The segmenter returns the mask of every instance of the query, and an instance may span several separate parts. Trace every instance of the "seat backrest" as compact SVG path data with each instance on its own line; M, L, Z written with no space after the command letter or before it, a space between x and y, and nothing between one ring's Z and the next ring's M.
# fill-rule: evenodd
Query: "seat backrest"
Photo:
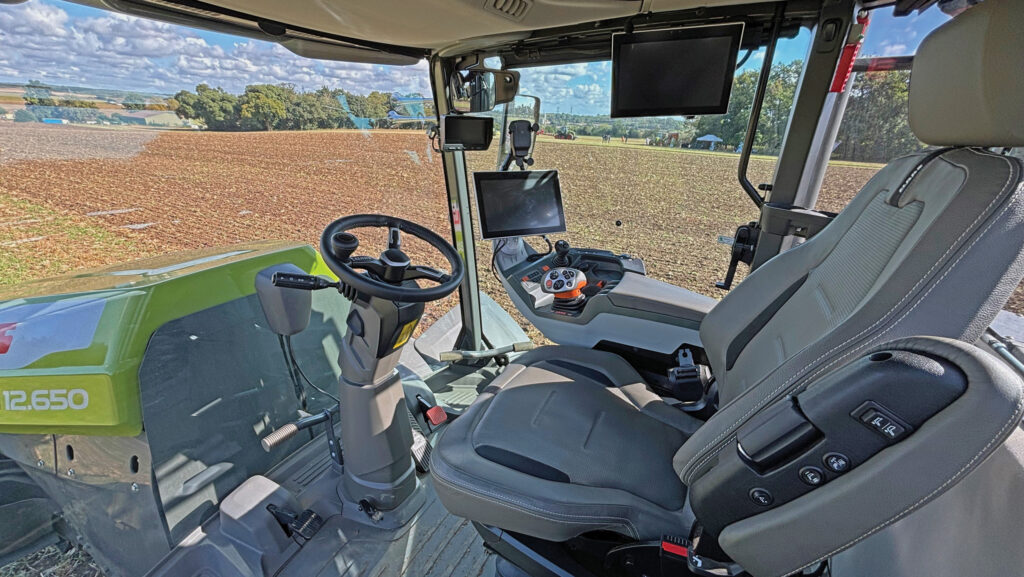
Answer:
M1020 280L1019 267L1012 266L1018 259L1024 231L997 224L1015 217L1022 169L1020 160L974 148L945 149L938 155L923 153L898 159L879 172L828 227L805 243L770 260L724 298L702 322L701 337L717 379L722 405L730 403L759 383L775 380L790 381L812 370L818 359L836 362L880 340L920 333L973 341L992 320Z
M719 384L722 407L675 455L674 466L687 486L704 473L726 447L734 446L736 430L766 407L798 391L822 375L883 342L914 335L933 335L973 342L992 321L1024 276L1024 162L981 147L1024 147L1024 32L1024 3L1019 0L985 0L934 31L918 48L911 79L910 124L922 142L947 148L898 159L879 172L835 220L813 239L770 260L731 292L704 320L700 334ZM913 539L896 524L850 550L842 560L849 567L866 567L873 553L902 549L897 539ZM1013 487L1024 487L1021 458L1024 434L1012 436L996 465L975 470L968 478L981 487L994 484L991 471L1014 470ZM902 523L912 533L929 510L941 512L937 500ZM1012 537L1012 547L1023 552L1024 531ZM887 569L878 574L905 575ZM958 552L931 552L952 557ZM935 574L967 574L938 570ZM1017 515L1011 506L1004 513Z
M1024 237L1016 225L1022 170L1022 160L979 148L1024 146L1024 107L1019 100L1024 88L1024 32L1024 8L1018 0L991 0L932 33L919 49L912 75L909 110L913 131L928 144L950 148L898 158L878 173L830 225L809 241L770 260L741 283L710 312L702 324L701 335L725 406L774 374L785 383L811 371L820 359L835 363L878 340L919 333L973 341L992 320L1021 278L1020 250ZM971 50L964 50L961 39L970 37Z

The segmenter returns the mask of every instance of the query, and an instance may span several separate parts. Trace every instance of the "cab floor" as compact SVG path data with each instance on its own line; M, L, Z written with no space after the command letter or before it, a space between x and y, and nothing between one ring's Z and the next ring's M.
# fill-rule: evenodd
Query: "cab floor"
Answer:
M468 520L449 515L435 495L429 478L424 476L423 481L427 485L428 499L416 518L404 528L394 531L378 529L347 519L349 512L328 519L321 531L276 575L280 577L436 577L448 576L475 577L489 573L489 555L476 531Z

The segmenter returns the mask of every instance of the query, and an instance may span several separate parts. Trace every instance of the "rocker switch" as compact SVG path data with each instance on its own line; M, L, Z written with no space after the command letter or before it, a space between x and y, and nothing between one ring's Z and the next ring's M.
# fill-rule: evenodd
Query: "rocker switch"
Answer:
M894 443L904 438L910 429L909 425L904 424L902 421L886 410L873 402L868 402L861 406L853 415L859 415L859 420L868 427L891 443Z

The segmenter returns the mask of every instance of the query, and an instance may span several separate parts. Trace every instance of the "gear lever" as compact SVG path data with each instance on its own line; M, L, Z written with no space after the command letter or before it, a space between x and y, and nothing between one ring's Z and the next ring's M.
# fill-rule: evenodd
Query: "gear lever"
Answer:
M555 243L554 248L556 255L552 261L552 265L555 267L568 267L570 264L570 260L568 255L570 248L570 246L568 242L564 240L559 240Z

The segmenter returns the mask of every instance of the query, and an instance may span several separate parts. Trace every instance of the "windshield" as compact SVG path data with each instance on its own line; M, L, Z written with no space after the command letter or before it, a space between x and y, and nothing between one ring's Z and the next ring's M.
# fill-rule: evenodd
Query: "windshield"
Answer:
M721 241L731 240L737 226L758 219L758 211L737 183L737 170L755 89L765 50L739 53L727 114L688 117L610 118L612 62L604 61L521 69L520 93L540 97L541 106L533 169L559 169L568 232L550 237L551 242L563 237L575 246L604 249L643 258L649 276L719 299L725 293L714 285L724 277L732 250ZM754 183L771 182L810 37L806 29L793 38L780 41L747 175ZM498 280L490 272L492 252L489 243L482 243L478 261L482 289L509 309L514 310ZM467 154L471 170L494 170L494 151ZM520 316L525 331L542 343L544 338ZM548 250L545 241L536 238L528 240L538 251ZM516 99L516 110L527 103Z
M32 0L0 7L0 286L0 313L18 297L109 288L147 278L171 279L180 262L203 262L217 254L240 254L266 240L317 246L323 228L338 217L359 213L382 213L410 220L448 236L449 212L441 160L425 133L435 115L425 61L405 68L300 58L279 45L134 18L54 0ZM219 281L250 295L204 309L191 304L210 295L183 294L164 312L172 321L141 337L146 350L137 373L149 447L171 537L179 540L216 509L217 501L250 475L262 474L311 437L302 434L270 454L260 447L259 438L298 417L299 411L316 412L334 403L329 394L337 389L339 345L349 302L337 294L315 293L310 327L285 343L269 330L252 285L225 274ZM415 263L449 269L441 255L407 233L402 247ZM386 229L356 230L362 243L359 254L378 256L386 247ZM454 296L429 305L416 336L459 304ZM57 283L25 285L27 281L73 272L77 275ZM138 272L92 272L113 266ZM193 290L216 292L220 287L207 284Z
M380 212L406 218L443 232L447 227L446 196L440 162L424 133L434 113L425 62L405 68L300 58L279 45L134 18L52 0L34 0L0 9L0 205L2 256L0 283L13 284L44 276L169 252L269 239L316 243L323 226L344 214ZM408 247L430 265L444 262L422 247ZM385 247L363 243L373 256Z

